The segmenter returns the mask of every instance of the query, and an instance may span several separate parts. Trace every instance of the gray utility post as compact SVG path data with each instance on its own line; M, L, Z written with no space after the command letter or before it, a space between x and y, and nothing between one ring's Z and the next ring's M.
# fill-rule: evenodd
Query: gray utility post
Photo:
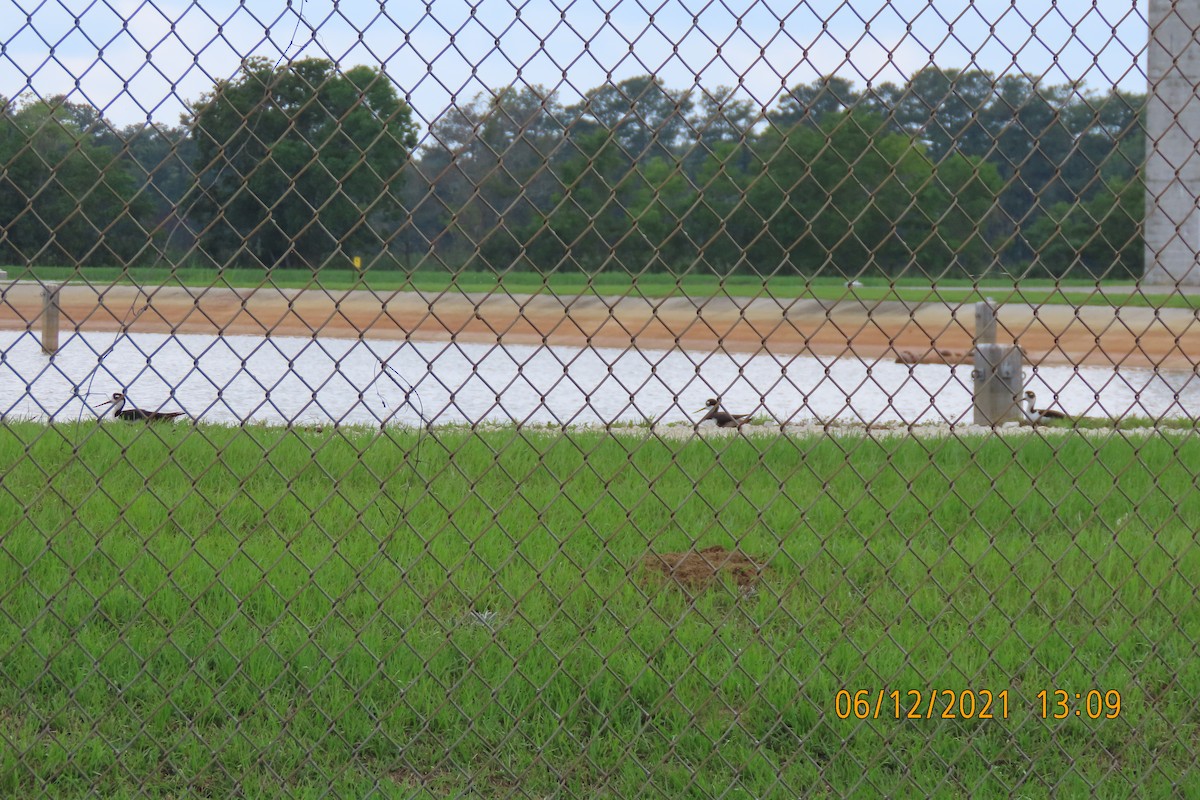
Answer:
M41 343L43 352L49 355L55 354L59 347L59 319L60 315L59 302L59 291L62 284L52 283L45 283L43 288L42 339Z
M1145 218L1145 271L1143 281L1152 284L1200 285L1200 271L1197 267L1197 255L1200 251L1200 215L1197 201L1200 196L1200 100L1200 0L1149 0L1149 30L1147 68L1148 87L1146 111Z
M997 344L995 340L997 331L996 306L991 297L975 304L975 321L973 387L973 421L975 425L992 426L1020 418L1015 398L1023 397L1024 385L1022 352L1018 346Z

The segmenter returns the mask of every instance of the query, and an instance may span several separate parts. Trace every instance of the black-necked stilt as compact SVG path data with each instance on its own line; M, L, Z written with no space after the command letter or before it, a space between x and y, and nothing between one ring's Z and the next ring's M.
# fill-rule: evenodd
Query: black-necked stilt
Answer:
M170 420L185 415L182 411L176 412L150 411L139 409L133 407L125 408L126 398L123 393L117 392L112 395L112 399L100 404L100 406L113 405L113 416L124 420L135 421L163 421Z
M1036 409L1034 405L1036 401L1036 395L1031 389L1025 392L1024 402L1019 406L1022 413L1021 424L1034 426L1058 419L1067 419L1067 415L1063 412L1051 409Z
M749 421L751 414L735 415L721 409L719 398L710 398L705 402L705 407L696 411L703 411L707 409L707 413L697 424L703 423L712 419L718 427L726 428L739 427Z

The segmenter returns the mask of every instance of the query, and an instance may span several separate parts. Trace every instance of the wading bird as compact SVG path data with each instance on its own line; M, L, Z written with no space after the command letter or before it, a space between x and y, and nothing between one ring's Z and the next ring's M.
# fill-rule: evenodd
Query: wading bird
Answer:
M133 407L125 408L126 398L123 393L117 392L112 395L112 399L101 404L97 408L107 405L113 405L113 417L131 421L164 421L171 420L184 415L183 411L175 412L151 411L139 409Z
M696 411L703 411L707 409L707 414L696 424L701 424L712 419L718 427L727 428L739 427L748 422L751 416L750 414L735 415L721 409L719 398L710 398L705 402L705 407Z
M1024 402L1019 406L1022 413L1021 424L1033 426L1046 423L1053 420L1067 419L1067 415L1063 412L1051 409L1036 409L1034 405L1036 401L1036 395L1031 389L1025 392Z

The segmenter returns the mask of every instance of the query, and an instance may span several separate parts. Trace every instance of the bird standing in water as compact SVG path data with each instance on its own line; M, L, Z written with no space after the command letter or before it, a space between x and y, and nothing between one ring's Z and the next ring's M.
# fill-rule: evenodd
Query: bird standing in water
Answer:
M164 421L171 420L184 415L182 411L176 412L150 411L139 409L133 407L125 408L126 398L123 393L117 392L112 395L112 399L97 406L113 405L113 417L130 421Z
M1067 419L1067 415L1063 412L1051 409L1036 409L1034 405L1036 401L1036 395L1031 389L1025 392L1024 403L1019 406L1023 416L1020 423L1024 425L1036 426L1054 420Z
M750 419L750 414L735 415L721 409L720 399L716 398L710 398L705 402L705 407L696 411L703 411L707 409L707 414L699 420L698 425L712 419L718 427L727 428L735 428L747 423Z

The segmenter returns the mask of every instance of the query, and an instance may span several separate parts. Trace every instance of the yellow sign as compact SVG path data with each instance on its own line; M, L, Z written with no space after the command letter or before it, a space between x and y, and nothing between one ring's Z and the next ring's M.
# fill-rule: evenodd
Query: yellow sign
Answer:
M362 261L360 256L353 257L353 262L355 269L361 271Z

